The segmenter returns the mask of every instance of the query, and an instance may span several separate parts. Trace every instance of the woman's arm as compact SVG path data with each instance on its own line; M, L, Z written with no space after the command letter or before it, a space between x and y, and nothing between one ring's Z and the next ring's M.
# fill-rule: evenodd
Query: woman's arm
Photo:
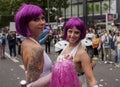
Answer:
M43 65L44 61L43 54L43 49L39 48L41 47L35 47L35 46L30 49L27 49L27 46L26 49L24 47L23 56L22 54L23 58L23 62L25 66L27 72L26 75L27 83L30 83L35 81L40 78L40 75L43 71Z
M27 87L43 87L45 86L50 87L46 85L49 85L51 77L51 73L46 76L38 79L38 80L27 85Z
M46 34L45 37L41 38L39 41L39 42L41 45L45 43L47 39L49 34Z
M95 87L93 86L97 85L97 83L94 75L93 72L91 63L90 58L87 53L86 51L81 51L80 55L79 55L82 67L83 70L87 79L90 86L91 87ZM84 56L83 57L83 55L84 55Z

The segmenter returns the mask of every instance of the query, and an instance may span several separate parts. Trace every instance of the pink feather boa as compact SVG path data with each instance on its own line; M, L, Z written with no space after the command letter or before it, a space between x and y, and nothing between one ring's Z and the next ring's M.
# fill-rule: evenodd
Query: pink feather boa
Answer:
M53 69L52 78L51 77L50 87L80 87L79 79L78 78L77 73L73 64L70 60L64 60L60 62L58 62L56 63Z

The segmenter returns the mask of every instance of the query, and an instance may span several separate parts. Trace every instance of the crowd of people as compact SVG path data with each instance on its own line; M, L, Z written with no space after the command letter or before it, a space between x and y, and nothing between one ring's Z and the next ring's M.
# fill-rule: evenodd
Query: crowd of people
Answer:
M103 29L101 33L99 33L95 31L91 28L87 29L87 28L82 20L78 17L72 17L67 21L63 27L63 30L58 33L58 31L51 31L53 30L47 28L46 25L46 16L44 10L40 7L36 5L28 4L23 4L18 11L15 16L15 20L16 32L12 31L9 31L7 36L5 36L4 32L0 37L0 52L1 58L5 58L5 48L6 42L5 38L7 38L9 48L10 56L11 58L15 58L17 54L16 49L16 45L17 43L18 50L18 54L21 55L25 69L25 74L27 83L27 87L98 87L97 82L95 78L93 70L95 66L94 58L96 58L105 62L106 63L111 62L113 58L111 57L115 57L114 62L116 63L120 63L120 31L117 29L112 29L108 31L105 30L107 29ZM68 43L64 49L62 49L62 50L56 59L54 66L49 56L48 55L50 52L52 41L54 45L55 44L59 41L65 39ZM44 43L45 47L44 49L43 45Z
M5 47L6 43L5 38L5 33L1 32L0 35L0 57L1 59L5 59Z
M5 47L6 49L8 45L8 47L10 56L10 58L16 58L18 53L19 56L20 55L20 51L21 47L20 46L22 42L23 38L22 37L17 35L15 31L8 31L8 33L6 33L3 29L0 34L0 55L1 59L6 59L5 52ZM15 47L18 47L18 51L17 53L17 48Z
M82 41L85 46L84 46L87 51L88 52L91 59L97 58L98 59L104 61L104 63L114 63L119 64L120 62L119 52L120 36L120 31L119 29L115 27L117 29L113 29L112 31L112 29L107 31L106 29L102 29L101 33L99 33L95 32L93 28L89 28L87 33L85 39L82 40L84 41Z

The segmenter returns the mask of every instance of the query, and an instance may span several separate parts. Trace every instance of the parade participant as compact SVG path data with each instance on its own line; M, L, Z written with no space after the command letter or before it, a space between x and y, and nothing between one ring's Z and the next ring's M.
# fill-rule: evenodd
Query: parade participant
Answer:
M64 29L64 39L65 39L69 42L68 44L58 57L57 59L58 65L57 62L53 70L52 79L50 80L53 80L53 81L51 81L51 85L52 83L53 85L55 84L59 84L63 85L64 81L66 82L69 78L61 78L66 75L63 74L65 73L69 73L65 76L70 75L69 77L71 76L69 71L68 71L70 68L65 71L67 67L67 65L61 65L63 64L59 62L64 62L66 59L71 60L71 61L73 64L77 72L76 77L77 75L82 84L82 87L89 87L87 86L87 82L88 80L88 82L90 87L98 87L96 81L95 76L94 76L92 68L93 66L91 62L91 60L88 54L82 46L81 44L81 40L85 37L86 33L86 28L83 21L80 19L76 17L72 17L74 18L70 18L66 23L63 29ZM59 82L53 83L54 81L54 79L55 79ZM61 75L59 72L57 75L57 71L61 71ZM60 66L66 66L65 68ZM68 86L62 86L63 87L68 87ZM74 81L70 83L75 83ZM58 77L60 78L56 78L56 76ZM86 82L86 79L84 78L87 78L87 80ZM74 87L73 86L69 86L70 87ZM74 86L75 87L76 87L78 86Z
M97 57L98 59L99 55L98 48L100 44L100 38L98 34L95 34L95 36L92 41L93 44L92 45L93 49L94 57Z
M40 39L39 42L41 45L45 43L47 38L49 35L52 29L47 25L46 25L44 30L43 31L40 35Z
M46 29L44 29L42 34L40 34L40 38L39 42L41 45L44 44L49 34L50 30Z
M2 33L0 33L0 57L2 60L3 55L2 57Z
M2 35L2 58L5 59L5 51L6 41L6 37L4 32Z
M16 35L14 31L9 31L7 37L9 49L10 55L11 58L16 58ZM14 53L14 57L13 56Z
M45 29L46 20L44 11L38 6L36 5L28 4L24 4L18 11L15 16L15 20L16 30L18 34L24 36L25 38L21 45L21 55L23 60L24 68L25 68L27 84L28 84L27 87L49 87L49 83L51 75L52 63L49 57L44 50L44 48L39 44L40 36L39 36L43 31L44 27Z

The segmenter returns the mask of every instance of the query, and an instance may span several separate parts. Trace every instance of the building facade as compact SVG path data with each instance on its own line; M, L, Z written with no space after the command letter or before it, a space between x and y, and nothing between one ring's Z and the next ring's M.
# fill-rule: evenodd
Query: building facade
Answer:
M74 16L79 17L83 19L85 21L86 25L94 26L97 23L106 22L106 14L113 14L114 20L115 23L118 24L120 23L120 17L119 19L120 13L120 7L119 3L120 5L120 0L68 0L68 3L70 3L70 6L66 9L62 9L63 11L63 15L62 15L65 19L66 21L69 18Z

